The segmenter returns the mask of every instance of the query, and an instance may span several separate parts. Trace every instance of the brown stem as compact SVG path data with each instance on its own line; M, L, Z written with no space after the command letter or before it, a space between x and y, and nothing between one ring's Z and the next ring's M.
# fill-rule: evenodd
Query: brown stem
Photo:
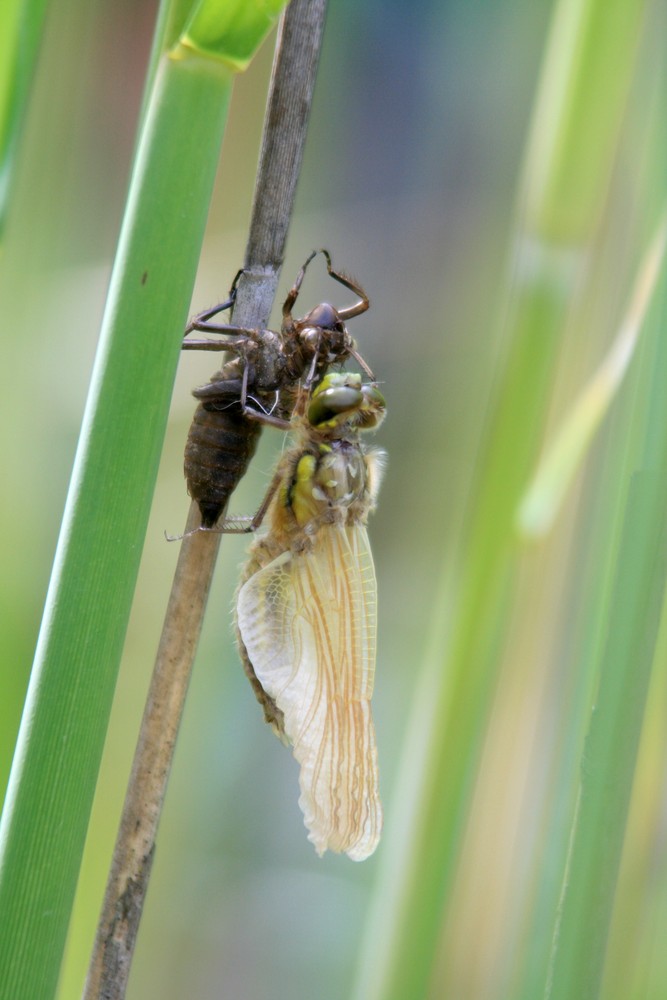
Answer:
M221 535L213 532L196 532L183 538L139 737L87 979L82 1000L124 1000L131 963L155 850L155 840L192 666L199 638ZM245 264L234 310L234 323L259 329L267 324L285 251L286 238L302 156L325 18L326 0L292 0L283 16L278 37L267 110ZM200 524L197 504L191 504L186 531Z

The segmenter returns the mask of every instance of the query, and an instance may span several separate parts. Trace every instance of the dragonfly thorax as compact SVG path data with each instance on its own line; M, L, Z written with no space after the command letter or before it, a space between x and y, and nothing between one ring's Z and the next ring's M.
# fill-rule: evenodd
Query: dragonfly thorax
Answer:
M362 452L357 444L341 440L319 447L315 453L309 451L302 454L297 462L292 486L289 492L288 503L298 525L304 526L310 522L330 523L334 521L346 522L349 507L363 505L367 502L368 488L367 466Z

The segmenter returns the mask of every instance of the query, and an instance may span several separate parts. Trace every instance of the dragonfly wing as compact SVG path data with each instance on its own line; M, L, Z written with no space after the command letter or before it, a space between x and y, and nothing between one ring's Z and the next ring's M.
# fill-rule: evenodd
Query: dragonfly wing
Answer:
M320 855L327 849L347 853L353 860L362 860L374 851L381 831L382 813L379 799L375 732L370 708L376 653L376 581L366 530L364 525L342 526L327 526L318 532L311 550L298 554L285 553L253 575L240 590L237 611L239 630L258 681L284 714L285 731L300 765L300 803L310 838Z

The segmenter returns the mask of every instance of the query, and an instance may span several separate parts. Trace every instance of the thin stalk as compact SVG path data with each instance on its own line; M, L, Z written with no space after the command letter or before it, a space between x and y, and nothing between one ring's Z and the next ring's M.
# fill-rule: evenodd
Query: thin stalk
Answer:
M84 1000L121 1000L125 995L136 938L148 884L161 810L220 540L220 534L195 532L183 539L142 724L84 994ZM263 327L268 319L284 254L288 227L302 157L324 25L326 0L293 0L283 18L277 44L245 263L249 273L242 278L233 319L242 326ZM200 522L196 504L191 505L186 531Z

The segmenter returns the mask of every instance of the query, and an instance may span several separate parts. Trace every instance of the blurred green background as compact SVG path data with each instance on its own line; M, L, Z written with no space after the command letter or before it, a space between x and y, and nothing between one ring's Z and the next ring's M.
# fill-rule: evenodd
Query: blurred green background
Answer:
M371 311L353 322L352 333L383 385L390 413L377 438L389 454L388 470L371 529L380 593L379 655L374 703L388 839L402 814L397 777L409 712L424 658L434 648L445 611L439 601L464 518L482 424L502 350L500 316L512 263L511 230L524 151L553 5L483 0L396 2L338 0L330 9L306 153L281 286L283 295L311 248L326 246L337 266L355 275L371 295ZM48 16L3 251L0 304L6 372L1 442L5 471L0 528L3 536L0 769L6 782L83 409L123 204L155 13L154 3L64 0ZM232 598L246 541L225 538L179 743L128 997L250 1000L349 997L385 844L362 866L340 857L315 857L298 811L297 765L266 728L239 663L232 635ZM594 488L614 447L613 418L595 443L589 465L550 538L525 549L507 622L509 634L460 857L429 995L457 999L518 997L517 979L528 982L527 923L549 868L549 819L568 812L549 798L556 752L564 755L562 717L578 675L573 647L587 600L584 581L597 571L596 592L609 586L603 549L588 548L578 517L582 510L594 521ZM181 531L188 505L181 456L194 405L189 389L209 379L216 362L190 354L182 358L63 973L61 1000L79 996L177 550L163 535ZM654 84L665 11L649 5L620 142L577 321L564 331L550 405L554 428L604 355L615 333L655 214L650 163L664 144ZM667 907L664 849L665 681L658 671L651 692L605 987L607 997L662 997L667 987L663 942ZM243 256L273 43L272 35L236 87L192 311L223 299ZM252 468L232 501L234 513L255 510L283 439L267 430ZM308 273L302 309L329 297L345 304L319 268ZM179 205L162 206L178 226Z

